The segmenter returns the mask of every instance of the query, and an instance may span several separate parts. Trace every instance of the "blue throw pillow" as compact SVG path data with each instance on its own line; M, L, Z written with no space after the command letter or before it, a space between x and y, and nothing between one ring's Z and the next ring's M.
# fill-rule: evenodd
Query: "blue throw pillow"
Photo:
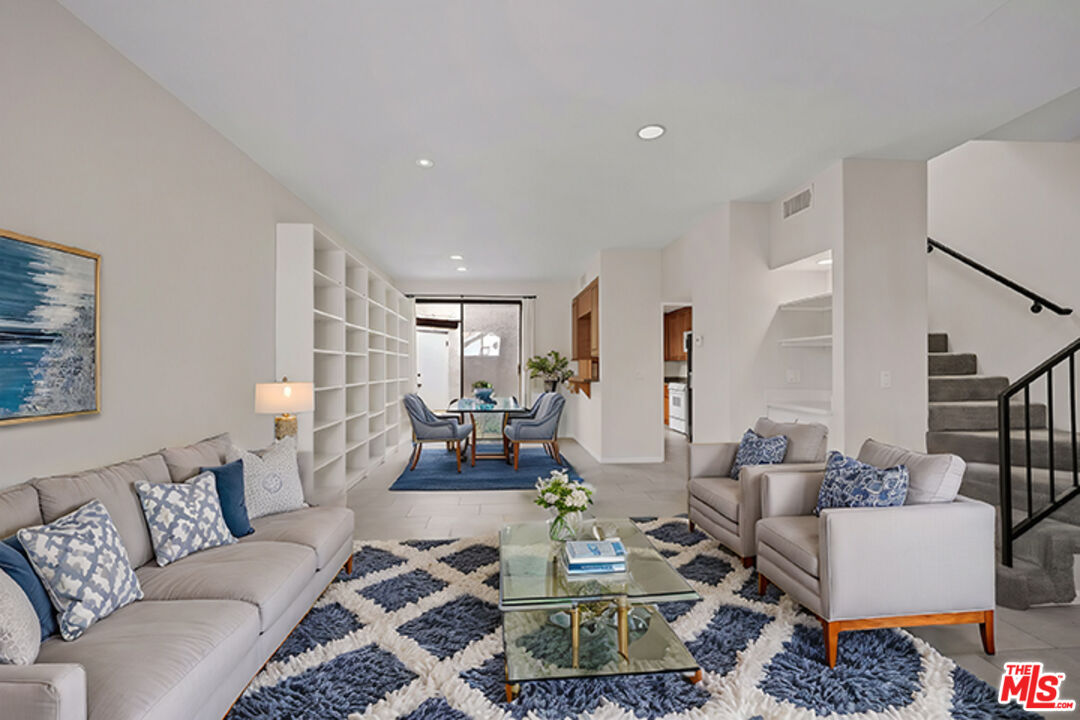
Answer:
M222 466L201 468L200 472L210 472L214 474L216 482L216 486L225 522L233 536L240 537L253 533L254 529L251 525L245 499L243 460L237 460Z
M749 428L744 434L740 442L731 471L730 477L738 479L742 466L749 466L782 463L786 454L788 443L787 437L781 435L767 438L760 435Z
M20 587L29 599L37 615L41 628L41 639L43 640L57 633L58 629L53 607L47 592L40 579L34 571L21 544L14 535L0 542L0 569L7 573Z
M909 483L909 471L904 465L881 469L846 456L836 451L830 451L827 461L824 476L814 514L819 515L821 510L829 508L870 507L891 507L903 505L907 494Z

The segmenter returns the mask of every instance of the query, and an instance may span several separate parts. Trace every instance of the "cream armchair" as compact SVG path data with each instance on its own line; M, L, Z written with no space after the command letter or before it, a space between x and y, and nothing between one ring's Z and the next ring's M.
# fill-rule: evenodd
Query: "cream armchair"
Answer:
M698 526L740 557L745 567L753 565L756 552L756 523L760 516L760 479L766 471L803 471L824 470L828 430L824 425L803 423L777 423L767 418L759 418L753 429L761 436L785 435L789 443L784 463L780 465L743 466L740 471L738 480L729 477L739 443L691 443L690 448L688 491L688 517L691 530Z
M824 472L765 472L761 478L762 519L757 522L757 567L761 594L771 581L821 619L828 665L836 667L839 632L858 629L968 623L978 623L985 653L994 654L995 567L994 562L995 512L992 506L956 495L965 466L961 458L951 455L926 455L867 440L857 459L877 467L908 466L910 481L907 504L898 507L822 509L820 517L813 515Z

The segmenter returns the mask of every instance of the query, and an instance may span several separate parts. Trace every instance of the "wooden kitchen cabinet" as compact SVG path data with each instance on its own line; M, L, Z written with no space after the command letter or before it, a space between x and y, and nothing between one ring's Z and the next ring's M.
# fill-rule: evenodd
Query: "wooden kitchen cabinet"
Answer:
M670 395L668 383L664 383L664 398L663 413L664 425L666 426L670 425Z
M683 334L692 331L692 308L686 307L666 313L664 317L664 361L684 361L688 359L683 343Z
M570 379L571 391L583 391L587 396L591 395L589 384L599 380L599 294L597 277L572 300L572 359L577 360L578 374Z

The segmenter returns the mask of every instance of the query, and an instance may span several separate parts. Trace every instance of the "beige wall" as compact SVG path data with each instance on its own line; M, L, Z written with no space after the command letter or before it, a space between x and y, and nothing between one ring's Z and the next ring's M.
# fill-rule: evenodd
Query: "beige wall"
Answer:
M1 485L13 484L34 476L83 469L229 430L242 445L263 445L272 439L272 418L253 414L253 383L271 379L274 371L274 224L280 221L323 223L313 212L242 153L58 5L48 0L5 0L0 3L0 176L0 227L101 253L102 412L95 416L0 427Z
M602 458L603 462L660 462L663 458L663 376L661 282L659 270L661 255L659 250L616 249L602 251L600 258L600 378L607 390L602 399L601 424Z
M1080 335L1080 287L1075 276L1080 260L1080 142L1064 143L972 141L929 162L929 235L1057 303L1075 309L1073 316L1063 317L1050 312L1030 313L1030 301L937 251L929 256L929 296L930 330L950 333L953 350L978 353L981 374L1005 375L1015 380Z
M777 307L784 302L828 290L828 273L769 269L771 205L763 203L726 203L680 238L663 249L663 301L668 302L691 301L694 314L693 434L696 442L718 442L735 440L765 412L768 393L776 388L797 389L783 385L787 358L777 345L783 334L777 323ZM813 382L810 372L801 373L803 383Z
M884 160L845 159L843 164L843 236L833 248L834 323L834 417L832 446L854 455L868 436L915 450L924 450L928 411L927 366L927 257L925 249L927 222L927 174L925 162ZM882 372L890 374L889 388L882 382Z

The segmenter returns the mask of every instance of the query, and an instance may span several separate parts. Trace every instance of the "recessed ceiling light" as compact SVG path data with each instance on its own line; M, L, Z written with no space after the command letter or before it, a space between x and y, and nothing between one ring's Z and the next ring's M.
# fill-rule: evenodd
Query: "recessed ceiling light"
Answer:
M463 260L463 256L459 254L454 254L449 256L451 260L459 261Z
M467 271L467 267L464 266L460 266L456 268L458 272L463 272Z
M830 258L826 258L818 261L817 264L820 265L824 266L828 266L833 264L833 260Z
M434 161L428 158L420 158L416 160L416 165L422 168L427 169L434 167Z
M650 124L644 126L637 131L638 137L643 140L653 140L658 138L666 132L664 126L657 124Z

